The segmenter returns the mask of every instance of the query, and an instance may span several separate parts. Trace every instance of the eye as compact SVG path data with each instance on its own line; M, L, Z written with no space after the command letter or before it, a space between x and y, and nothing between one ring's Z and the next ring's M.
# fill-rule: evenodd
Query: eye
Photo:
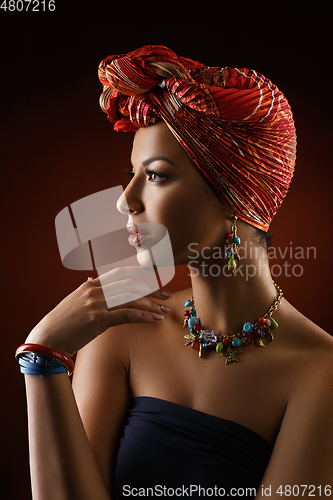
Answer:
M154 182L160 182L166 179L166 176L163 174L162 173L151 170L145 169L145 173L148 177L148 180Z

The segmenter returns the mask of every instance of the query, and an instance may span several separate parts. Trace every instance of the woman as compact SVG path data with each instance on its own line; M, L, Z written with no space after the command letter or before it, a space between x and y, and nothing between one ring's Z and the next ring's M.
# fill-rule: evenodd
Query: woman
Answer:
M101 500L134 496L232 496L241 497L330 496L333 477L332 338L282 299L282 292L270 277L265 233L290 184L295 157L295 133L290 108L282 93L262 76L248 70L209 68L176 55L164 47L148 46L122 57L109 57L100 64L100 77L105 89L100 103L117 130L136 130L132 153L132 178L118 204L118 209L128 215L128 228L137 235L131 241L141 252L140 225L154 222L168 228L176 265L189 265L192 287L171 296L163 289L135 301L108 310L104 296L119 294L129 269L110 271L104 293L98 279L90 279L66 298L37 325L25 341L36 345L34 352L41 357L28 359L24 347L18 350L19 361L28 368L26 377L33 498ZM72 388L66 373L43 377L54 368L36 367L40 377L29 374L29 368L48 353L59 370L78 351ZM240 246L256 250L246 254ZM129 289L138 287L134 279Z

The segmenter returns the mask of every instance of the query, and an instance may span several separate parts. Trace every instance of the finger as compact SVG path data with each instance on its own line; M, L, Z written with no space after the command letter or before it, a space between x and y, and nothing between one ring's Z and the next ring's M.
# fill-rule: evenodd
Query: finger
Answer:
M130 283L126 281L114 284L107 287L102 287L104 302L109 310L110 308L123 306L136 307L134 303L140 299L149 296L161 300L168 300L172 295L171 293L160 289L151 291L151 287L145 283L140 282L136 282L136 288L131 281ZM156 312L156 307L162 308L160 304L156 306L157 302L149 300L142 303L145 304L145 308L147 310L146 304L151 304L150 308ZM92 294L95 289L96 293L100 287L94 287L89 290ZM98 281L91 279L89 285L85 281L86 286L92 285L91 281ZM170 310L163 308L162 312L167 312ZM94 294L93 298L96 300L97 296ZM140 309L142 306L136 306Z
M149 312L154 313L161 314L169 312L171 310L167 306L159 304L158 302L154 301L147 297L138 298L134 301L126 303L122 303L116 306L113 306L112 310L121 309L126 309L130 308ZM125 294L122 298L122 300L126 300Z
M108 310L117 308L117 309L129 307L141 309L150 311L152 310L158 312L169 312L169 308L167 306L159 304L156 302L149 299L147 301L143 301L146 297L139 296L132 293L125 293L119 295L113 296L106 299L106 302Z
M110 311L105 311L104 320L107 328L124 324L133 323L154 323L162 321L165 317L163 315L135 309L128 308L124 309L123 308Z
M156 291L156 287L142 281L138 281L130 279L126 279L105 285L101 285L106 299L108 299L126 293L133 294L133 298L127 301L137 300L136 299L150 294Z
M136 279L142 277L152 276L155 274L153 269L149 270L140 266L125 266L123 267L118 267L111 270L99 276L99 279L102 284L103 285L127 279Z
M142 310L159 313L165 313L171 310L166 306L162 305L148 297L153 297L160 300L169 298L170 294L161 290L157 290L149 296L150 288L146 283L136 282L137 290L141 293L135 293L134 289L133 282L127 283L125 279L124 282L117 283L109 285L109 287L113 287L115 293L107 296L104 292L104 287L91 286L91 282L85 282L85 300L88 300L89 308L92 304L97 309L110 309L130 308Z
M155 298L156 298L160 300L166 300L170 298L173 294L165 290L160 289L155 291L148 295Z
M129 266L125 267L121 267L115 268L105 273L100 275L96 278L88 277L84 284L88 282L94 286L106 286L109 284L127 279L143 278L145 277L154 276L155 272L153 270L149 270L140 266Z

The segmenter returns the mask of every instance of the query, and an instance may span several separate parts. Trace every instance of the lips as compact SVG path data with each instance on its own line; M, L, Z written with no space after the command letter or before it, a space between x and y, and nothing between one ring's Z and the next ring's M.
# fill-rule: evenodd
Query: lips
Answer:
M126 226L127 230L131 233L128 238L128 241L131 246L140 246L143 242L145 240L152 235L141 228L140 228L136 225L131 224L127 224Z

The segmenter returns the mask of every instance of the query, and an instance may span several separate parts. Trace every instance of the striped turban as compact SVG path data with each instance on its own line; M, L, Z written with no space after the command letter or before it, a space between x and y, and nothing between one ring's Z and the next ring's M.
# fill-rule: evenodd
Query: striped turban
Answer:
M242 68L212 67L178 56L166 47L150 44L124 55L114 55L106 58L99 64L99 78L103 86L100 104L117 131L133 131L162 119L193 162L209 181L218 196L232 213L255 227L267 231L271 221L281 204L288 190L293 175L296 153L296 133L291 109L284 95L272 82L256 71Z

